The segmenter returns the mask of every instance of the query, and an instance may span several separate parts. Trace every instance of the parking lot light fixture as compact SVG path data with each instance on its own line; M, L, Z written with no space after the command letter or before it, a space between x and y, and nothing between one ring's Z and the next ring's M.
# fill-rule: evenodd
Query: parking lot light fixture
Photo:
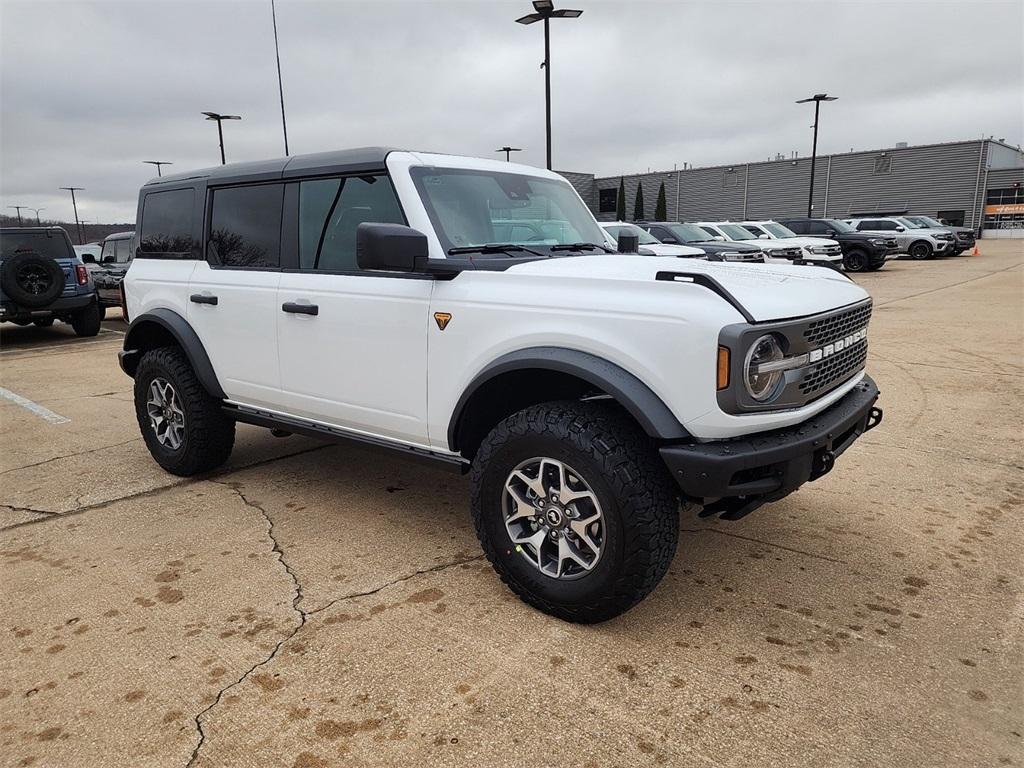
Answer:
M550 48L549 22L551 18L577 18L582 14L582 10L566 9L555 9L553 0L534 0L533 4L534 12L518 18L516 22L525 25L530 25L542 20L544 24L544 32L545 54L544 61L541 65L545 72L545 106L546 128L546 166L548 170L552 170L551 112Z
M35 214L37 226L41 226L39 212L45 209L43 206L39 208L26 208L29 210L33 210Z
M207 120L212 120L217 122L220 150L222 165L226 164L223 139L222 124L223 120L241 120L241 116L233 115L226 115L207 111L201 113L205 115Z
M63 187L58 189L70 191L72 199L79 245L83 245L82 226L78 216L76 199L75 194L76 191L84 191L84 188L76 187L70 186L72 187Z
M509 146L504 146L494 151L499 152L504 152L506 155L506 161L510 163L510 156L511 152L517 152L522 151L522 149Z
M29 209L25 206L9 205L8 208L12 208L16 209L19 227L22 225L22 217L20 212L22 208Z
M839 97L833 97L823 93L821 94L816 94L811 97L795 101L799 104L813 102L815 103L815 117L813 127L813 137L811 161L810 184L807 218L813 217L813 204L814 184L816 157L816 152L820 105L821 101L835 101Z
M162 165L168 165L173 163L169 161L153 161L142 161L146 164L150 164L156 166L158 177L162 177L161 168Z

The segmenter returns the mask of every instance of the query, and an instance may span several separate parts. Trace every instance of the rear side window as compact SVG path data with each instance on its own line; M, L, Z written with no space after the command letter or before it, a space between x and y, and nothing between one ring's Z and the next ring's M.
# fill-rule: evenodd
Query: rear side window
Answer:
M796 221L789 220L781 222L781 223L795 233L798 234L807 234L816 231L815 228L818 226L816 222Z
M123 239L121 240L114 241L114 254L116 263L126 263L131 259L130 250L130 239Z
M139 249L142 254L186 257L192 252L192 232L194 201L194 189L183 189L163 192L153 192L146 195L143 206L143 213L140 231Z
M858 225L858 230L885 231L895 231L896 227L896 223L886 220L865 220Z
M384 175L308 180L299 184L299 267L304 270L357 271L356 248L356 230L360 223L387 223L406 224L389 178Z
M216 189L212 196L207 256L221 266L235 268L277 268L280 264L281 227L284 184L265 184L261 185Z

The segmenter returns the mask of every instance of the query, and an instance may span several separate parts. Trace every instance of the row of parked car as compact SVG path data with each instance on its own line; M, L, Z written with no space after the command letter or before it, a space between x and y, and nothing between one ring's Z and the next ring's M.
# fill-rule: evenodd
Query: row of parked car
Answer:
M943 255L958 255L975 246L974 232L968 228L947 226L928 216L904 216L900 217L841 219L791 218L777 220L675 222L653 221L601 223L610 243L616 246L621 233L638 237L640 252L656 255L705 258L725 261L779 263L802 261L858 272L878 270L889 260L904 255L918 260Z

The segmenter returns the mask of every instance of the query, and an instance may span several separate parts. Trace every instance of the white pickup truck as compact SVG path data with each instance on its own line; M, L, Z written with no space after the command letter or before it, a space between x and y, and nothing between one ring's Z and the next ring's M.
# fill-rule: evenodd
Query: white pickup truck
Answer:
M218 467L231 453L236 422L379 447L471 474L471 510L484 551L503 580L526 602L567 621L596 622L618 615L647 595L667 571L676 550L681 500L728 519L738 518L829 472L838 456L881 419L876 386L865 373L870 298L841 273L812 266L745 265L607 253L603 232L573 188L556 173L504 162L375 147L225 166L155 179L139 191L137 255L123 283L124 309L130 321L119 363L134 380L136 417L151 456L170 473L190 475Z

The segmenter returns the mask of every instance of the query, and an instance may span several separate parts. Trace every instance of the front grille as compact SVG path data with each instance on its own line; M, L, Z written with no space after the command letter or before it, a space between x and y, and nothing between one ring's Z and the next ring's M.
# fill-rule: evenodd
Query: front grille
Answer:
M810 344L816 345L822 342L829 342L843 337L867 325L870 319L872 311L872 304L869 300L866 304L810 322L803 333L804 339Z
M841 352L830 357L807 369L799 388L805 396L810 397L826 389L831 389L841 383L864 366L867 356L867 340L845 349Z
M824 253L830 255L835 255L841 253L841 248L837 245L833 246L824 246Z

